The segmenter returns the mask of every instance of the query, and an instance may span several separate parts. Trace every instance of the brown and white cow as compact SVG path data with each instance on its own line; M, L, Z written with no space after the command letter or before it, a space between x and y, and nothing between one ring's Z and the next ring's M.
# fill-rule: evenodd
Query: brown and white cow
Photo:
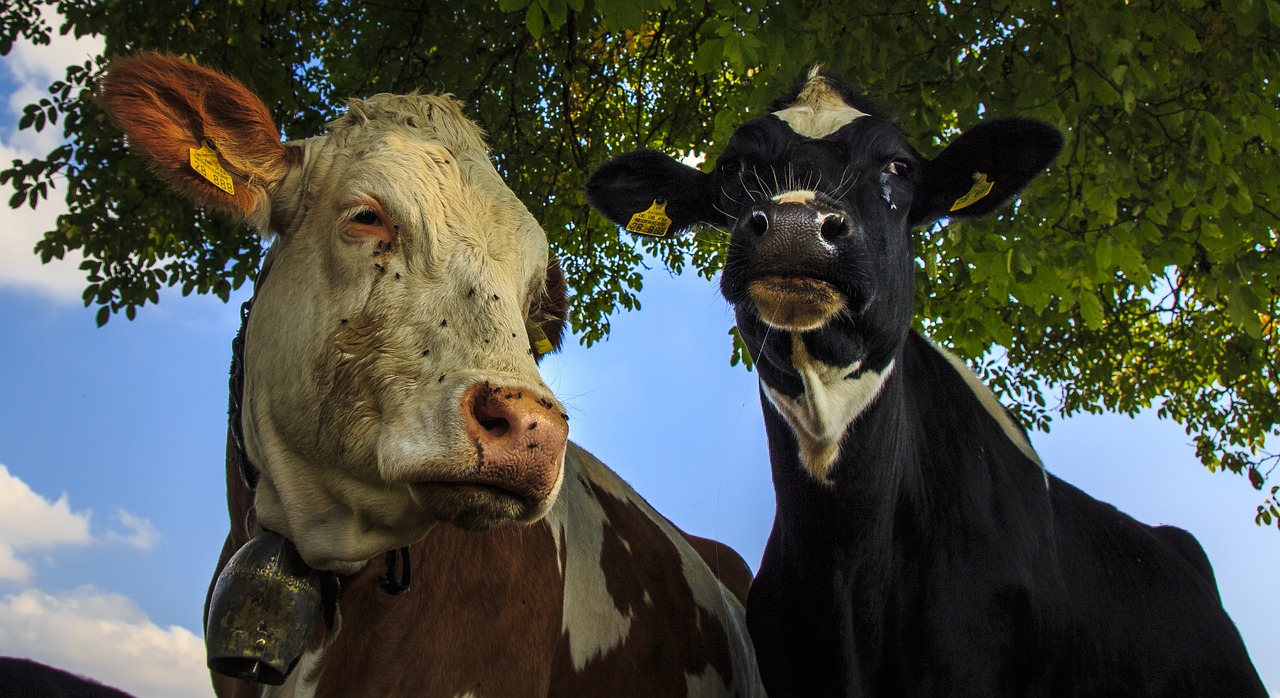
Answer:
M248 223L274 238L245 331L242 440L260 476L254 491L243 482L233 457L228 459L230 530L219 565L264 528L288 537L310 566L340 574L339 621L326 635L323 624L283 686L271 689L214 675L218 695L327 696L735 696L761 693L741 607L751 574L739 556L722 545L684 535L594 457L568 441L566 417L536 368L541 334L558 344L565 322L564 284L540 227L499 176L487 155L481 133L448 95L379 95L352 103L324 135L283 144L264 104L243 85L223 75L171 57L150 54L113 61L101 88L99 102L160 175L194 201ZM398 597L380 591L384 552L410 545L414 587Z

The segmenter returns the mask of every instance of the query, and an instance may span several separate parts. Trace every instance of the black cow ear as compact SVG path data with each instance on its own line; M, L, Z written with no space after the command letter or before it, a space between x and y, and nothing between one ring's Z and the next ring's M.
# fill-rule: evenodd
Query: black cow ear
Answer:
M657 151L642 149L616 157L597 168L590 176L586 185L586 197L591 206L618 226L649 234L664 234L685 229L700 223L713 221L715 215L711 176ZM657 229L641 230L646 220L663 220L663 216L670 221L669 229L658 232L664 225L659 222Z
M925 164L915 192L910 219L913 226L926 225L944 217L975 218L988 214L1008 202L1056 158L1063 146L1063 137L1058 130L1040 121L1012 118L984 122L969 129L951 143L934 159Z

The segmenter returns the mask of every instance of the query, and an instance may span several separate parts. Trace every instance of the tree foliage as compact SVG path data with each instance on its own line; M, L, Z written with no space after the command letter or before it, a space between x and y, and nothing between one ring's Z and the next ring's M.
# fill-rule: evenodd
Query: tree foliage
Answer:
M1023 114L1049 120L1069 134L1066 153L1013 209L991 221L938 226L921 237L918 322L931 336L981 365L984 375L1029 424L1047 428L1050 415L1111 410L1129 414L1153 405L1188 429L1206 466L1243 474L1261 490L1278 459L1264 449L1280 418L1275 388L1280 367L1278 214L1280 118L1277 78L1280 3L1275 0L1133 0L919 2L799 0L741 3L730 0L510 0L437 3L264 0L194 4L169 0L65 0L56 4L70 33L103 35L108 56L148 49L169 50L237 75L264 97L287 137L317 134L350 96L421 89L454 92L488 131L499 169L545 227L572 280L572 325L587 344L607 336L612 312L637 308L644 251L675 271L688 265L709 279L721 265L724 236L713 231L670 241L632 241L589 212L579 192L589 171L618 150L641 146L715 154L730 132L817 60L850 76L892 108L926 156L983 115ZM36 247L45 261L77 248L85 254L86 304L99 304L99 323L121 309L130 317L167 285L223 297L253 276L262 250L249 231L221 222L168 193L133 157L89 97L101 58L69 69L22 118L23 128L62 127L69 141L44 158L14 163L0 175L13 189L11 205L37 205L59 181L70 210ZM0 55L18 38L38 41L50 31L39 18L40 0L18 0L0 13ZM1274 490L1257 512L1260 525L1278 519Z

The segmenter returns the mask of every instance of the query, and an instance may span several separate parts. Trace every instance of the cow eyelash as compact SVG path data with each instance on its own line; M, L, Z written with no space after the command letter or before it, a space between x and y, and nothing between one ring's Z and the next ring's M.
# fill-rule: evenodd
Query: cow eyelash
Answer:
M351 221L364 226L378 226L382 225L382 220L376 212L368 208L362 208L349 218Z

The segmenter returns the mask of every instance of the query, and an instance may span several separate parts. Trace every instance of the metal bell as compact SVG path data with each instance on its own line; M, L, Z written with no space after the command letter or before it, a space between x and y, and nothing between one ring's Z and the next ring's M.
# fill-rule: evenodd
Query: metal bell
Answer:
M291 541L275 532L265 531L255 537L233 555L219 575L211 597L206 625L207 666L214 672L246 681L272 685L282 685L301 656L321 614L320 573L307 565Z

